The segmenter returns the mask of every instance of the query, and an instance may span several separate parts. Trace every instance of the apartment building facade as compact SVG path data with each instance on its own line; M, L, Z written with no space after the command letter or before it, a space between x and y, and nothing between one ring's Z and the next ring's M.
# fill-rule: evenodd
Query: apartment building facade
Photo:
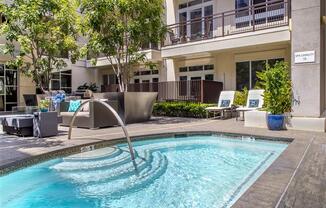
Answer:
M157 70L150 70L141 65L134 67L134 73L131 82L138 84L200 80L205 80L223 83L223 90L242 90L245 86L249 89L254 88L257 80L256 72L264 69L267 62L271 65L278 61L283 60L290 64L294 98L292 115L300 120L304 118L311 125L325 125L326 95L326 83L325 63L326 57L325 46L326 38L325 19L326 4L324 0L220 0L165 0L166 23L169 29L164 42L160 45L150 45L142 52L146 53L147 59L157 64ZM80 85L86 82L93 82L104 89L115 90L109 87L117 83L111 65L105 58L99 57L96 66L92 65L89 60L81 61L76 64L67 66L66 72L58 73L58 79L53 81L55 88L67 89L74 91ZM17 103L22 104L21 94L34 90L29 81L25 82L21 75L17 87L19 92ZM2 55L1 62L5 61Z

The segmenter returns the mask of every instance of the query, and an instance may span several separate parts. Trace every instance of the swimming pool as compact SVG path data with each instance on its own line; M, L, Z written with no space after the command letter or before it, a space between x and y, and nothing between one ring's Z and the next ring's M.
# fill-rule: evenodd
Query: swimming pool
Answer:
M244 192L285 149L288 144L261 140L232 138L222 135L194 135L190 136L167 137L133 142L136 153L136 170L130 159L126 144L120 144L113 147L109 147L52 160L22 169L0 178L0 208L13 207L17 208L24 207L108 207L112 208L123 207L165 207L230 207Z

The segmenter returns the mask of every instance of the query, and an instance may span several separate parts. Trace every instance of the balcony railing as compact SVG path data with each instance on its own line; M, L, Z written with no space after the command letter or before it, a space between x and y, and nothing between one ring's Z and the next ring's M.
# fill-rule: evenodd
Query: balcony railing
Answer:
M289 24L290 5L288 1L280 0L275 0L273 1L269 1L265 3L256 4L252 6L231 11L229 11L200 18L196 18L188 21L180 22L176 24L168 26L168 31L164 46L168 46L196 41L216 38L231 35L278 27L285 26Z
M201 80L193 80L189 81L174 81L166 82L150 83L128 84L128 92L158 92L158 101L187 101L207 103L213 103L217 102L220 93L223 89L223 85L221 82ZM119 86L115 84L108 85L101 85L101 92L116 92L119 90Z

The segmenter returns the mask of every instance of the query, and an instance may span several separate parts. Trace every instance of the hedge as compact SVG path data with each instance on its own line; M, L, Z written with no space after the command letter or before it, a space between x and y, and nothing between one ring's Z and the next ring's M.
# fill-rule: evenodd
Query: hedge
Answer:
M206 113L205 108L213 105L211 104L207 104L188 102L160 102L154 104L153 113L154 116L159 116L180 117L185 117L200 118L204 118L206 117Z

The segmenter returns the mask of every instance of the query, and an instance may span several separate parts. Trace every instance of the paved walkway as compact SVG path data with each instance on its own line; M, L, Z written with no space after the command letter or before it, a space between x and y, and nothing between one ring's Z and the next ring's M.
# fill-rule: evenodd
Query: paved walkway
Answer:
M318 207L326 208L326 134L301 131L282 131L274 132L264 129L243 127L243 122L237 122L233 119L227 120L217 120L174 118L155 118L148 122L137 124L132 124L127 126L129 132L132 137L147 135L166 133L195 132L215 132L241 134L265 137L288 138L293 138L294 140L275 162L259 178L245 193L236 203L234 207ZM124 137L120 127L93 130L81 129L73 129L73 140L67 140L67 127L60 127L60 136L43 139L27 138L19 138L12 136L0 135L0 170L10 167L14 164L44 155L50 152L59 154L62 149L71 148L71 152L80 151L80 146L91 144L95 144L109 142L115 139L120 139Z

